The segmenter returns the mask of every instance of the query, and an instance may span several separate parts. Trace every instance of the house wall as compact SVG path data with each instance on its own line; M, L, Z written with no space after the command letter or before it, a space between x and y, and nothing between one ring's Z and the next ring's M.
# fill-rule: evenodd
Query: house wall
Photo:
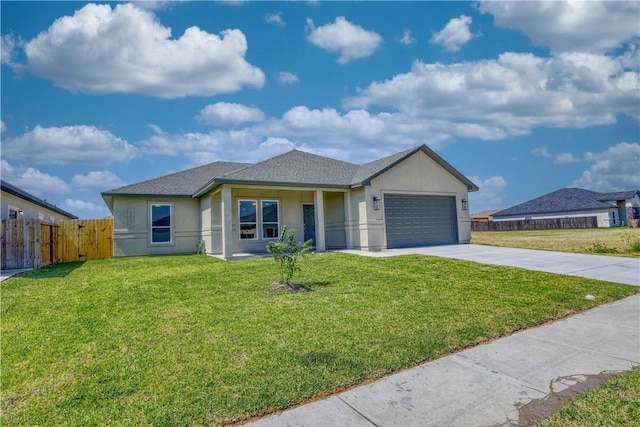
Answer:
M495 217L494 215L493 221L523 220L528 219L562 218L596 216L598 227L609 227L617 225L620 225L620 219L617 208L609 208L611 209L573 211L569 212L553 213L546 213L526 215L515 215ZM616 222L613 221L613 213L615 213Z
M201 237L201 217L207 214L201 213L202 200L188 198L138 197L115 197L113 201L114 229L114 257L128 256L195 253ZM151 244L150 229L150 207L151 203L172 203L172 243L163 244Z
M378 250L387 248L384 217L384 193L427 195L443 195L456 197L459 243L469 243L471 238L469 210L462 211L461 206L461 199L468 199L468 191L466 185L456 178L423 152L419 152L372 180L371 185L365 187L363 192L357 193L356 200L352 200L352 205L360 213L358 226L359 242L353 246L366 250ZM373 196L380 198L380 210L373 210Z
M323 196L325 212L325 244L327 249L343 249L347 248L347 241L345 225L345 193L339 192L324 192Z
M62 220L67 220L72 218L26 200L4 191L2 191L1 194L0 206L1 212L1 219L9 219L9 206L11 206L23 211L23 215L19 216L18 219L39 219L43 221L51 222L56 224Z

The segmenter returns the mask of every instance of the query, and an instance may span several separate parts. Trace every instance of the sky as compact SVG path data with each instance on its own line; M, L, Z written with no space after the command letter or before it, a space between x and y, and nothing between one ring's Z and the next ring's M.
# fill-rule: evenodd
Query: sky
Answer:
M640 189L640 2L590 1L572 2L300 2L200 1L111 3L1 1L1 178L82 218L100 218L110 215L100 192L218 160L256 162L296 149L360 164L425 143L481 188L470 196L470 212L507 207L567 186L605 192Z

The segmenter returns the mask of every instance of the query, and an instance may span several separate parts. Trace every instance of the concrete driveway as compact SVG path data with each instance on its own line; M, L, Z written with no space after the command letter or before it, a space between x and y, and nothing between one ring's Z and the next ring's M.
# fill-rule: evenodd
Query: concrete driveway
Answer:
M346 250L342 252L374 257L382 257L415 254L428 255L472 261L487 264L517 267L531 270L555 273L602 280L636 286L640 286L640 259L599 255L592 255L523 249L487 246L471 244L467 245L451 245L401 249L393 249L377 252L371 252L355 250Z

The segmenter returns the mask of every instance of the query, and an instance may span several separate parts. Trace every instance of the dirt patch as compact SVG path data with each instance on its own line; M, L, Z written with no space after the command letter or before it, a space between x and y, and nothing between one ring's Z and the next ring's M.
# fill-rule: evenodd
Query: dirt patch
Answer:
M573 375L559 378L552 381L550 385L550 394L543 398L534 400L519 408L519 418L518 422L512 423L511 426L525 427L532 426L546 419L564 407L568 402L572 398L584 391L594 389L609 379L622 373L621 371L606 371L595 375ZM558 391L554 391L562 387L566 387Z
M294 283L286 284L278 282L275 282L271 284L270 288L274 290L280 290L294 293L297 292L307 291L308 289L303 284L299 283Z

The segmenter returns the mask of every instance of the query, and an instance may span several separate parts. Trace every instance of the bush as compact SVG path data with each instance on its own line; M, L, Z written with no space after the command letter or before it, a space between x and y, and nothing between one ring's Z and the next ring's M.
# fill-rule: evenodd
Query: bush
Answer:
M294 274L301 269L297 264L298 260L312 250L312 240L310 239L304 242L297 242L295 239L295 231L287 231L287 226L284 226L278 240L269 243L266 248L269 253L273 255L276 262L278 264L280 276L280 283L290 285Z
M599 242L594 242L587 248L587 252L588 251L596 253L617 253L619 249L612 247L608 246Z

